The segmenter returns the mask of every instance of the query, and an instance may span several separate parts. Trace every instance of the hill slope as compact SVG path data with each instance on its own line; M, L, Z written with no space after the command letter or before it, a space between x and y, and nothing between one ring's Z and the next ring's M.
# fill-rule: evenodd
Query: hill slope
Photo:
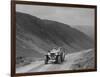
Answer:
M75 27L73 27L80 31L84 33L89 36L93 41L94 39L94 26L85 26L87 25L81 26L83 25L77 26L75 24Z
M26 59L26 57L30 59L35 60L35 59L43 57L43 56L48 50L53 48L54 47L58 47L60 46L65 48L68 54L69 53L76 52L80 50L87 49L91 48L92 46L92 42L90 38L88 36L81 32L75 29L70 27L69 25L54 21L48 20L43 20L34 16L31 16L31 15L18 12L16 12L16 54L17 58L19 56L24 56Z

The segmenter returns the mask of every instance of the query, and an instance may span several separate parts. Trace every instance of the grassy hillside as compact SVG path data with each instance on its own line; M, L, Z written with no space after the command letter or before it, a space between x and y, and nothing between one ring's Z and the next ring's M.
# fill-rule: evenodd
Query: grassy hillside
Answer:
M95 68L94 63L95 65L94 61L95 63L94 56L95 58L94 53L94 51L93 50L85 53L82 53L81 58L77 59L73 65L72 69L76 70L79 69L91 69Z
M75 28L89 36L93 41L94 39L94 27L93 26L89 26L83 25L85 26L79 25L81 26L74 26L74 28Z

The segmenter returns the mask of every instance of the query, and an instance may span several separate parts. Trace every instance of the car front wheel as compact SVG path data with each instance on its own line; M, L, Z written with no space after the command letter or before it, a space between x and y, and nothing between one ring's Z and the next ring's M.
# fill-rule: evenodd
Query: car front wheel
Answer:
M45 64L48 64L48 56L46 54L45 59Z
M61 56L57 56L57 63L61 64Z

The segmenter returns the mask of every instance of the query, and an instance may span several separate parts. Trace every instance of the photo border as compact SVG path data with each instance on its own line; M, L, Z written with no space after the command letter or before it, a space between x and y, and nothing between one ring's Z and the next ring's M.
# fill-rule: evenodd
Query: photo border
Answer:
M43 2L26 1L16 1L12 0L11 3L11 75L12 77L19 76L24 76L37 75L54 74L69 73L73 73L86 72L97 71L97 6L95 5L90 5L76 4L58 3ZM66 7L81 8L91 8L95 9L95 13L94 17L95 15L94 22L95 22L94 27L94 35L95 33L94 38L94 48L95 62L95 68L93 69L88 69L74 70L67 70L57 71L43 72L38 72L24 73L16 73L16 4L23 4L34 5L38 5L53 6Z

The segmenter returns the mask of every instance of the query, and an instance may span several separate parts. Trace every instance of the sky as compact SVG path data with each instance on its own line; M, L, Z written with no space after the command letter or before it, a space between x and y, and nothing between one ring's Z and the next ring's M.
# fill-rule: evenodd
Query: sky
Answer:
M94 26L94 9L88 8L80 8L66 7L61 7L55 6L57 7L51 6L37 5L32 5L20 4L16 4L16 11L24 13L30 14L34 16L38 17L42 19L45 19L57 21L59 22L73 26L76 26L74 25L79 26L84 26L82 25L87 26Z

